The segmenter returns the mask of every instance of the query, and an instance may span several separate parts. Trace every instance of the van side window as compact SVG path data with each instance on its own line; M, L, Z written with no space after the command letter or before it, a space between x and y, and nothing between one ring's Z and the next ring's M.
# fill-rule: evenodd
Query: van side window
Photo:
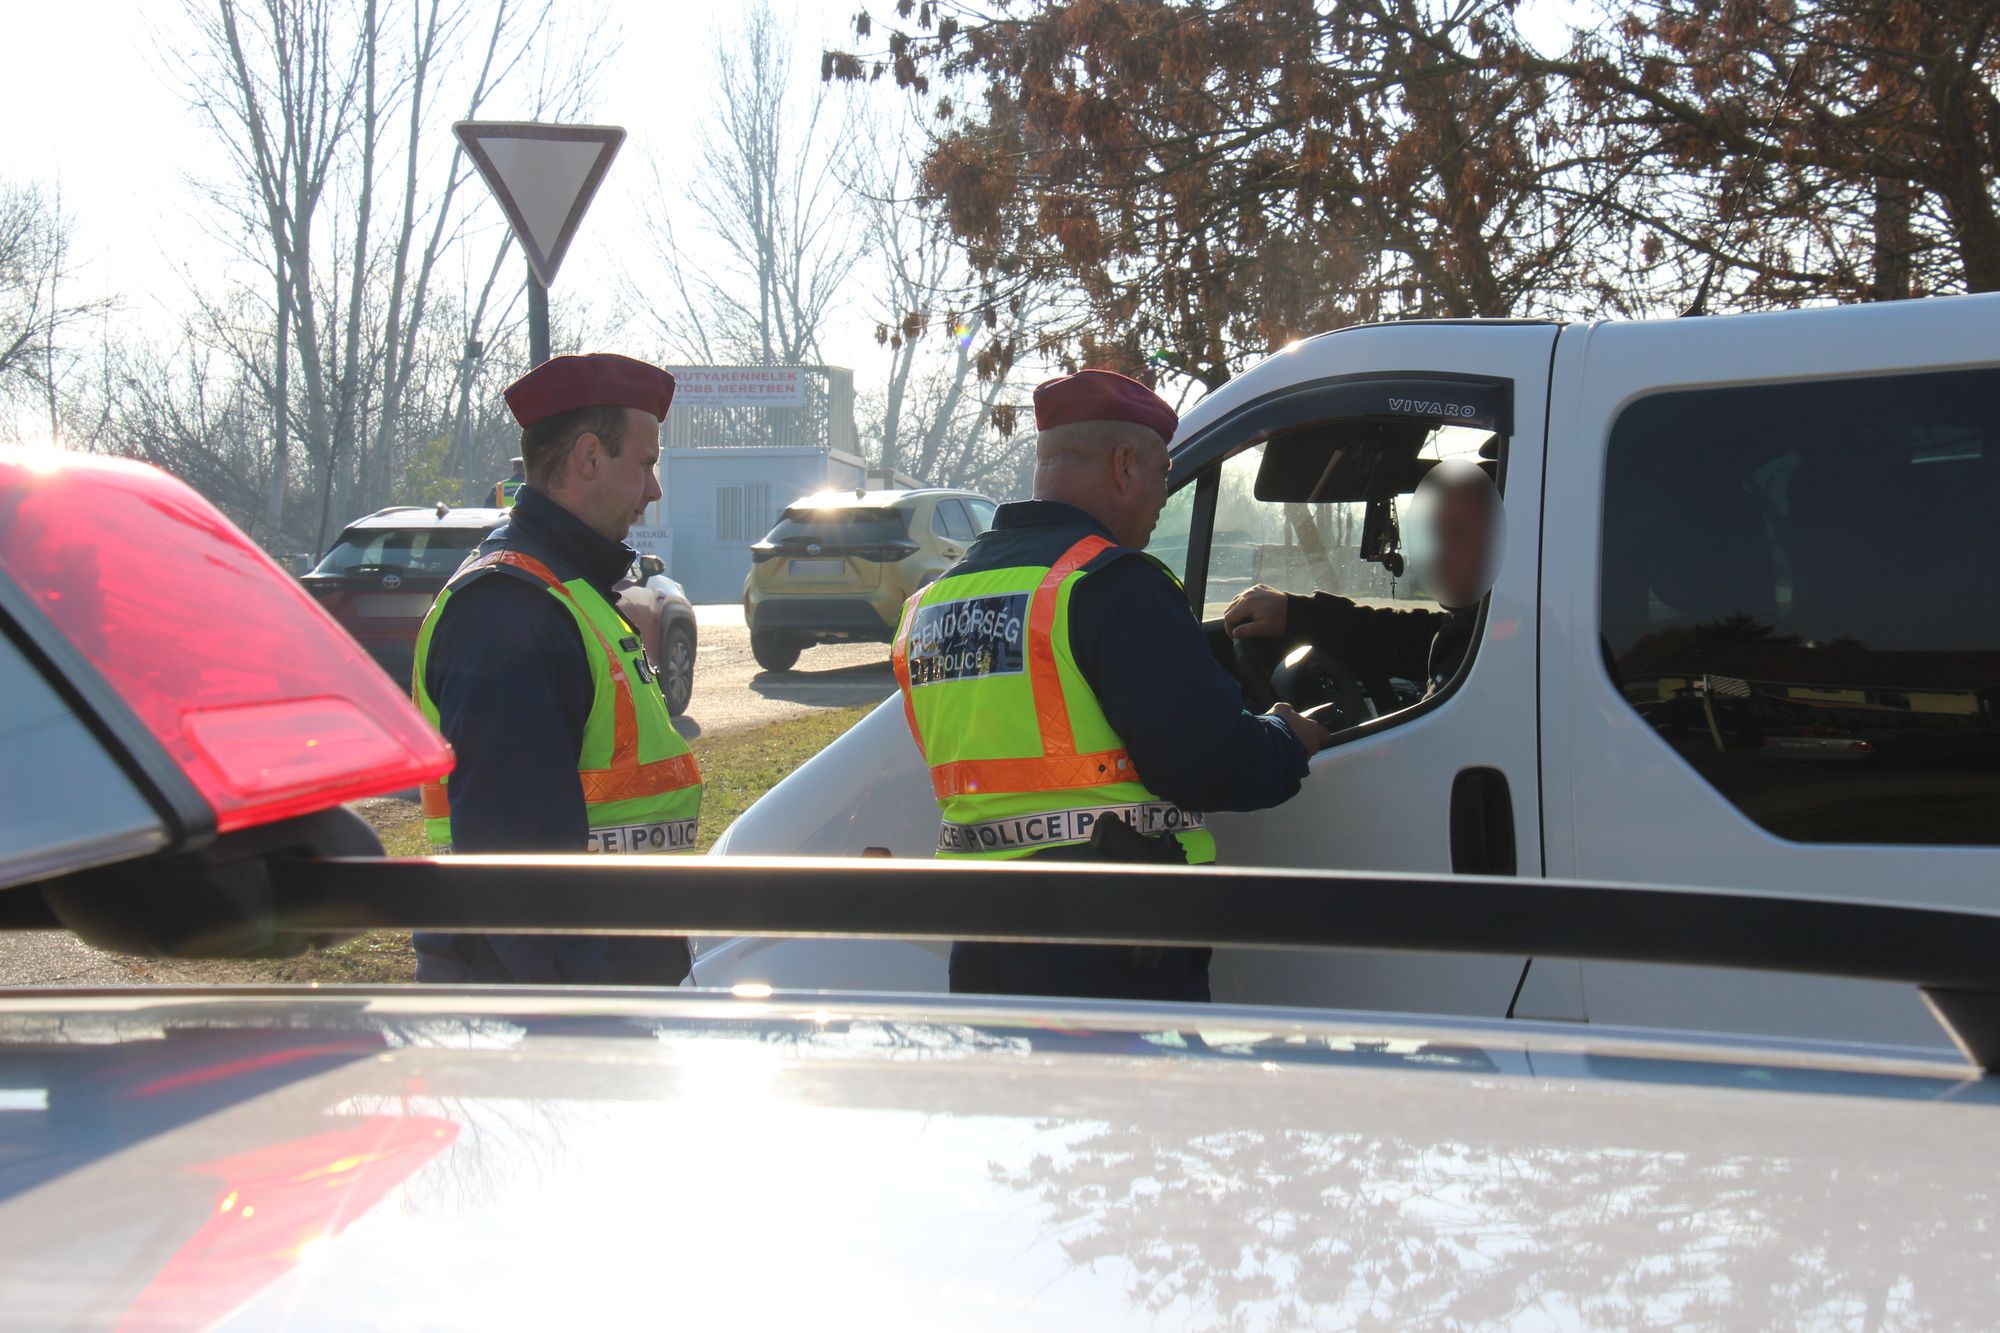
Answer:
M1766 831L1798 842L2000 845L2000 386L1997 369L1655 394L1624 409L1609 437L1601 557L1600 622L1606 664L1627 703L1716 790Z
M1414 491L1428 468L1447 458L1498 469L1506 442L1490 430L1368 419L1336 419L1293 428L1239 450L1220 463L1212 526L1207 535L1205 580L1199 591L1201 619L1215 624L1235 596L1260 583L1296 594L1331 593L1318 626L1334 635L1313 645L1330 670L1353 684L1348 726L1400 712L1438 694L1474 651L1468 622L1455 619L1402 561L1399 516L1408 517ZM1149 547L1173 569L1189 569L1186 531L1192 515L1171 505ZM1291 626L1276 655L1309 639ZM1174 497L1193 499L1191 484ZM1440 652L1441 638L1456 645ZM1446 680L1432 679L1436 665Z

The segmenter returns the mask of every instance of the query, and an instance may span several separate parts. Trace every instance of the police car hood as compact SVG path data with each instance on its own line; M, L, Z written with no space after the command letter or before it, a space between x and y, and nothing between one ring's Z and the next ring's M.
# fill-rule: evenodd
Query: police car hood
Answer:
M1522 1025L1444 1027L1242 1010L978 1008L826 998L793 1004L678 995L363 992L202 997L157 994L12 998L0 1011L0 1299L10 1327L443 1327L1293 1328L1326 1326L1983 1325L2000 1293L2000 1170L1987 1150L2000 1124L1992 1088L1948 1063L1793 1048L1695 1047Z

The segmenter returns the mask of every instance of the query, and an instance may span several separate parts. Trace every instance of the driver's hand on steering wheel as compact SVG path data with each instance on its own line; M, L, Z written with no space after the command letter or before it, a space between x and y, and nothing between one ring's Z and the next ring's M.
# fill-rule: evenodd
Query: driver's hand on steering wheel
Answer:
M1289 704L1280 702L1273 705L1270 714L1284 721L1295 737L1310 755L1318 752L1328 744L1331 738L1331 733L1326 726L1313 718L1301 714Z
M1257 584L1237 595L1225 610L1222 619L1225 630L1233 639L1275 637L1285 632L1287 616L1287 601L1285 592L1263 584Z

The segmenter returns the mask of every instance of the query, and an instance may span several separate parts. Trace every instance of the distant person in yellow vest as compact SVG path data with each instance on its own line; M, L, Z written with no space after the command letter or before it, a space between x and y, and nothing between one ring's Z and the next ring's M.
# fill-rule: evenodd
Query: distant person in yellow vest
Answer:
M504 509L512 508L516 502L517 494L526 483L525 460L521 457L516 457L511 460L513 469L510 477L495 484L492 495L492 507Z
M622 538L662 491L656 479L660 429L673 397L675 379L662 369L626 357L600 354L553 358L508 387L506 401L521 426L527 478L509 515L439 594L418 635L413 687L420 708L454 746L457 764L446 780L422 791L429 838L437 849L471 853L653 853L694 851L702 790L697 764L671 723L638 634L616 611L614 586L636 558ZM418 933L419 981L674 985L686 975L690 959L684 940L659 938L483 936Z
M1327 731L1282 703L1263 716L1246 711L1237 682L1219 665L1175 575L1144 550L1165 502L1176 414L1146 386L1110 371L1088 369L1041 384L1033 394L1038 429L1034 500L1004 505L961 562L909 600L891 652L908 720L929 767L942 818L938 857L968 859L1044 858L1201 864L1217 858L1205 812L1273 807L1294 795ZM1206 1001L1209 950L958 943L950 958L952 991Z

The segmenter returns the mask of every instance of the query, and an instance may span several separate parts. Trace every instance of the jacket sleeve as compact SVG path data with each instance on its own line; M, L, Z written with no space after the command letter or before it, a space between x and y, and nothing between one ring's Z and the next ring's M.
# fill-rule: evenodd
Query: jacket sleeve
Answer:
M587 844L588 818L576 770L594 685L574 618L541 587L496 571L456 591L434 630L427 666L427 687L440 712L440 730L455 749L456 763L447 784L456 853L582 852ZM605 980L607 942L595 937L496 935L485 939L510 981L526 984L591 983Z
M1069 618L1071 648L1107 719L1122 738L1144 783L1161 797L1197 811L1252 810L1274 807L1295 795L1308 770L1306 751L1280 719L1246 711L1238 684L1212 656L1204 633L1178 587L1147 560L1125 557L1086 577L1072 595Z
M1445 620L1443 613L1428 610L1366 607L1334 594L1318 592L1309 596L1287 596L1287 636L1309 640L1315 647L1342 660L1361 675L1397 676L1421 683L1427 676L1432 642Z
M452 596L433 633L427 667L427 687L440 712L440 729L454 749L457 761L448 781L454 849L463 853L582 852L589 824L576 768L594 686L573 617L543 589L499 572L475 580Z

